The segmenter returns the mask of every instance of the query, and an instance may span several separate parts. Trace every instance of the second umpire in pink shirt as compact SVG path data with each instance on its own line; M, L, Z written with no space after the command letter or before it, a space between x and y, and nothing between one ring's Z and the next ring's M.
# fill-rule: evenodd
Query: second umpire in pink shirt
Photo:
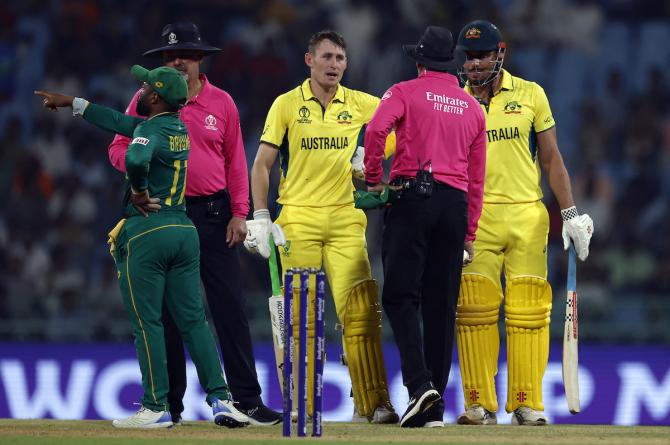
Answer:
M239 410L247 414L251 424L270 425L280 422L282 416L263 405L255 367L250 331L245 311L246 300L239 283L240 269L237 246L246 236L246 218L249 211L249 181L238 111L232 98L228 93L210 84L206 76L200 73L200 65L204 56L221 50L202 42L197 26L190 22L180 22L164 26L161 46L145 52L144 56L161 56L164 64L186 74L189 91L187 102L180 111L180 117L187 127L191 148L188 164L185 195L187 214L197 228L200 242L200 272L213 321L218 335L226 378ZM184 408L182 401L186 387L185 357L182 339L168 312L164 310L163 321L165 329L170 390L167 396L174 422L179 422ZM116 136L109 148L109 159L118 170L125 171L125 154L129 140L123 136ZM134 115L138 91L125 111Z
M369 191L382 191L382 161L386 137L391 129L395 128L397 143L389 179L391 185L400 187L399 198L385 211L382 253L384 276L382 303L391 325L400 354L402 375L410 397L408 407L400 422L401 427L422 427L443 426L444 403L442 399L451 366L456 311L464 249L473 255L472 246L482 206L486 148L485 117L477 101L461 89L454 74L464 61L464 53L455 50L451 32L445 28L429 25L417 45L404 45L403 50L416 62L418 78L394 85L385 94L365 133L365 175Z

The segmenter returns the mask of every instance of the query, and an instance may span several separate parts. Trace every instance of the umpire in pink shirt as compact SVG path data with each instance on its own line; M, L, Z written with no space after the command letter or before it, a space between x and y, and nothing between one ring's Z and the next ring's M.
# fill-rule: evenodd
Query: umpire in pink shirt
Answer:
M191 148L188 163L185 196L187 213L197 229L200 242L200 272L219 341L227 380L238 409L248 415L250 424L271 425L280 422L281 416L264 405L260 397L261 391L256 372L249 326L245 312L246 300L239 283L240 269L237 246L246 236L246 217L249 211L249 197L248 174L238 111L232 98L228 93L212 85L200 70L203 57L222 50L204 43L196 25L189 22L180 22L164 26L162 33L162 45L142 55L162 57L163 65L177 69L187 77L188 99L180 113L180 118L187 126ZM164 307L163 318L167 351L167 360L170 388L168 399L174 423L179 424L184 407L182 401L186 387L186 368L183 341L168 311ZM118 169L125 172L125 155L129 141L127 137L117 135L109 147L109 160ZM134 116L139 90L125 112Z
M384 275L382 303L392 327L400 355L403 381L410 395L409 405L400 422L400 427L426 427L443 426L444 403L442 399L451 366L456 309L465 250L474 255L472 246L482 206L486 148L485 117L477 101L461 89L454 74L464 61L464 53L455 50L451 32L443 27L428 26L417 45L403 45L404 52L416 62L418 78L393 85L385 94L365 133L365 175L369 191L382 191L382 162L386 136L395 127L397 143L388 183L399 188L399 198L386 210L382 252Z

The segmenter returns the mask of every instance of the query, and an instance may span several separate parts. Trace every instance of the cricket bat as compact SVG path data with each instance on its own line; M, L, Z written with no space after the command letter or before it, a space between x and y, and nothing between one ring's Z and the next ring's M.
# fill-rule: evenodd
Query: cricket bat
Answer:
M276 367L280 388L283 384L283 373L282 371L284 359L284 340L283 336L284 320L284 303L282 294L277 262L275 245L271 234L270 236L270 245L271 245L269 261L269 268L271 283L272 294L269 299L269 308L272 330L272 336L274 347Z
M572 241L569 248L568 258L567 295L563 344L562 370L564 387L569 410L571 414L576 414L580 412L579 386L578 377L578 313L576 285L576 251Z

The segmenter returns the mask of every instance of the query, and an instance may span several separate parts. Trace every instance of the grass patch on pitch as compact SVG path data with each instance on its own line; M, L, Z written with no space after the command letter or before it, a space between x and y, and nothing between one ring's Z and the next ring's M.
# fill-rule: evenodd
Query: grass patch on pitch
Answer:
M559 444L646 445L667 444L670 436L670 427L632 427L585 425L552 425L544 427L516 427L505 425L480 427L448 425L444 428L426 429L402 429L396 426L385 426L345 423L325 423L322 439L299 439L301 443L324 443L401 444L432 443L465 444L539 444L548 445ZM13 420L0 418L0 445L156 445L157 441L162 445L205 444L259 444L286 443L287 439L282 438L281 425L270 427L250 427L239 429L228 429L217 426L210 422L187 422L182 426L166 430L119 430L112 427L110 421Z

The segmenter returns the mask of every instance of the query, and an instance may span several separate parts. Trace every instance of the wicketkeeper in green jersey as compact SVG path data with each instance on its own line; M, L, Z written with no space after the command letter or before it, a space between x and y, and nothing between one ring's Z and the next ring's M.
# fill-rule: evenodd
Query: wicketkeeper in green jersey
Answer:
M190 143L185 124L180 120L178 110L187 99L187 85L182 75L174 68L160 67L151 71L135 64L130 72L144 84L136 112L147 119L134 117L71 96L39 91L34 92L43 98L44 107L55 111L60 107L73 107L73 113L101 128L133 138L126 155L127 185L122 219L110 234L111 251L117 266L120 289L134 330L136 350L141 370L144 393L141 410L127 419L114 420L113 425L119 428L160 428L173 426L167 401L168 381L161 309L165 301L186 343L217 424L232 427L247 425L249 418L234 407L223 374L216 346L206 319L200 293L199 256L199 239L195 228L185 212L184 191Z

